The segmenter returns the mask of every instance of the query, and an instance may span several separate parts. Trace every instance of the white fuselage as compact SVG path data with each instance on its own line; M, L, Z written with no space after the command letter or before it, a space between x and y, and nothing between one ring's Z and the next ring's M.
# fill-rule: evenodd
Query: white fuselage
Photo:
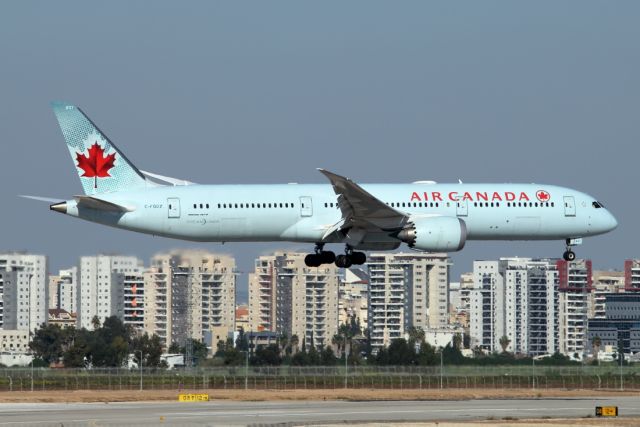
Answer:
M100 194L99 198L128 208L129 212L109 212L77 207L75 201L67 202L66 214L103 224L150 234L195 241L218 242L247 241L276 241L341 243L340 239L323 239L329 229L341 220L342 213L332 186L328 184L285 184L281 185L206 185L162 186L137 190ZM604 233L618 226L615 218L591 196L571 189L548 185L524 184L451 184L415 183L411 184L361 184L362 188L398 211L411 217L430 216L458 217L466 223L468 240L549 240L586 237ZM363 245L397 243L397 239L388 233L367 233Z

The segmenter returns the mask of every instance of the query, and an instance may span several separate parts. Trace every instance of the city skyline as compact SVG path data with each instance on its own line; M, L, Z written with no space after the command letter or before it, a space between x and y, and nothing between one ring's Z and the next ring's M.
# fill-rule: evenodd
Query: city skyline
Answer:
M156 252L147 258L137 254L116 251L108 252L97 252L92 255L131 256L137 257L145 261L145 265L156 255L160 253L167 253L179 251L204 251L219 255L233 257L236 261L236 271L238 278L236 290L236 296L238 303L248 303L249 281L249 276L253 271L255 260L261 256L269 256L279 252L290 253L306 253L306 250L302 248L289 250L281 248L272 250L264 250L254 258L249 266L240 266L237 257L233 252L227 251L217 251L205 248L185 246ZM452 271L450 275L454 280L450 280L453 282L458 280L461 276L472 272L474 262L488 260L507 258L560 259L560 256L530 256L502 255L492 258L480 258L472 260L466 268L461 267L454 260L456 254L448 254ZM617 266L602 266L596 258L594 270L617 272L623 272L625 267L625 261L638 259L640 256L627 256L619 262ZM55 262L55 258L47 254L40 254L48 257L49 276L54 272L63 271L79 264L64 265ZM33 254L35 252L19 249L21 250L0 250L0 254L23 253ZM402 248L397 251L388 252L390 255L398 253L407 253ZM93 256L88 254L82 254L78 256L78 261L84 256ZM578 259L587 259L584 257L578 257Z

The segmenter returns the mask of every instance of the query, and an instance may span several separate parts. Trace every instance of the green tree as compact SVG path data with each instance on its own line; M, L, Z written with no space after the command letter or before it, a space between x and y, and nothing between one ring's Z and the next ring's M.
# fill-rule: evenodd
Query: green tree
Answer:
M321 351L320 356L320 360L322 365L325 366L332 366L336 364L337 363L337 359L335 355L331 346L327 346Z
M140 365L140 352L142 352L142 366L147 367L161 367L162 343L159 336L155 334L150 337L147 332L143 335L132 338L131 347L131 351L133 352L134 360L139 367Z
M63 356L65 350L69 347L71 339L75 333L75 328L62 329L59 325L49 324L51 325L42 325L35 333L29 346L37 358L39 358L49 364L59 361Z
M279 366L282 361L280 354L280 349L278 344L271 344L267 345L263 345L259 346L251 357L250 360L251 365L258 366Z

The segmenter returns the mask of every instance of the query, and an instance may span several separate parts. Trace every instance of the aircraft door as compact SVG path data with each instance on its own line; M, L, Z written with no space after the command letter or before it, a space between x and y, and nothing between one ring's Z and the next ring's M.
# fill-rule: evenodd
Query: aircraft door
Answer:
M301 196L300 199L300 215L303 217L309 217L313 215L312 198L308 196Z
M168 218L180 218L180 202L179 198L169 198L167 199L168 211Z
M463 216L467 216L468 212L468 201L466 200L458 200L456 204L457 209L456 213L458 217Z
M565 216L571 217L575 217L576 213L575 200L573 196L564 196L564 204Z

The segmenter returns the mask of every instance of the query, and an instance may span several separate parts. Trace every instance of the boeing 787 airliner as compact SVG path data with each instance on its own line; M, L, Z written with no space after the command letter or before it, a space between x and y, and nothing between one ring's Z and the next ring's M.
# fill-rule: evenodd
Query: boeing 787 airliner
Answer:
M305 258L307 266L314 267L330 263L346 268L366 261L365 250L394 250L404 243L414 250L433 252L460 251L468 240L562 240L566 243L565 260L576 259L571 247L582 242L582 238L605 233L617 227L617 220L595 197L572 189L550 185L524 184L439 184L428 180L404 184L357 184L351 180L323 169L318 169L328 180L328 184L240 185L202 185L139 170L77 106L55 101L53 108L85 193L51 205L52 210L97 223L154 235L201 242L251 242L284 241L313 243L316 249ZM337 256L323 247L327 244L344 244L344 253Z

